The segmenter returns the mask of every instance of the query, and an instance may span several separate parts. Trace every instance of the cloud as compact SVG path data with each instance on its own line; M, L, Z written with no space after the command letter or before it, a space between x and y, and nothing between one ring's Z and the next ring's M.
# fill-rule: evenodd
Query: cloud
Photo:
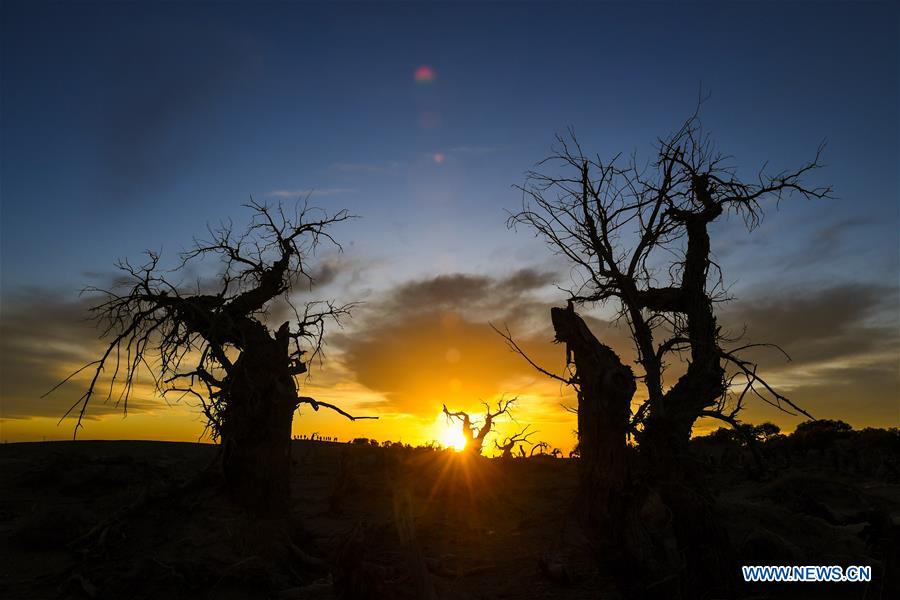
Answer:
M479 398L489 399L505 392L543 396L542 401L528 409L528 415L551 415L561 392L505 347L503 340L488 325L507 323L521 344L536 361L559 374L564 370L564 356L553 343L548 314L551 303L542 299L541 290L548 290L555 278L553 273L524 269L503 277L460 273L402 282L380 297L371 299L365 311L356 317L353 329L332 338L350 377L383 397L382 411L416 415L432 414L444 402L466 409L477 409ZM886 285L844 282L790 289L767 283L720 310L719 320L727 331L740 333L746 325L746 339L736 343L768 342L781 344L794 359L787 363L781 354L760 348L746 355L760 363L762 373L780 390L818 417L839 417L859 425L896 425L900 419L900 380L897 288ZM626 364L634 364L635 352L627 330L590 314L583 315L598 339L612 347ZM759 402L748 402L747 420L773 419L790 426L791 419ZM684 370L684 363L672 364L665 374L670 386Z
M398 161L389 161L385 162L375 162L371 163L365 162L335 162L330 165L330 170L345 173L359 173L373 175L377 174L384 175L398 175L402 173L405 163Z
M347 270L349 265L342 254L335 254L322 260L309 270L309 278L314 286L325 287L336 281L342 271Z
M554 282L556 274L523 268L504 277L459 273L404 282L366 304L366 310L355 318L353 328L332 339L348 372L362 385L381 394L384 399L380 407L383 411L421 416L437 414L443 403L465 410L477 410L481 402L505 394L531 396L531 404L520 407L528 414L562 412L558 404L562 397L559 384L540 375L521 357L509 350L503 338L490 327L491 322L500 327L508 325L519 343L532 358L550 370L562 373L565 367L565 353L554 343L549 318L549 304L539 299L538 292ZM611 328L604 322L593 320L595 328L620 350L629 343L623 334L610 335Z
M274 190L266 194L266 196L284 199L291 199L302 198L308 196L316 197L317 196L328 196L356 192L355 188L334 187L332 188L319 188L297 189L280 189Z
M892 347L896 348L898 340L897 322L898 288L881 284L849 283L814 286L799 289L784 288L779 292L771 292L777 286L764 286L733 303L723 311L723 322L732 324L732 329L747 324L747 340L754 342L778 343L791 355L794 366L828 363L864 354L879 354Z
M362 287L363 273L373 265L375 261L352 258L343 253L335 251L317 257L315 261L304 265L307 277L300 276L294 284L289 300L302 312L302 306L307 302L321 300L334 300L337 305L361 300L359 294L365 291ZM286 320L294 320L295 314L283 297L278 297L269 304L266 321L271 326L276 328Z
M95 303L89 298L70 300L47 289L27 289L12 297L5 297L0 322L0 417L5 419L26 418L38 416L61 417L83 392L92 373L86 370L46 398L40 397L77 369L100 356L105 348L99 337L100 331L89 318L89 307ZM152 399L152 383L149 376L140 382L128 404L129 413L150 410L157 405ZM104 401L108 387L98 386L98 395L91 402L87 417L91 418L112 413L122 413L123 406L115 407L116 392L108 403Z
M509 306L510 295L527 294L552 283L557 276L553 273L526 268L514 272L507 277L497 278L485 275L462 274L464 273L441 275L431 278L406 282L396 287L386 299L388 309L407 309L416 311L452 308L466 308L481 311L495 312L500 307Z
M739 273L742 279L757 281L771 278L776 271L794 280L803 276L818 278L839 270L851 272L862 264L886 274L896 273L897 254L877 253L873 240L881 239L897 243L896 233L885 234L891 223L869 217L837 217L828 212L791 218L764 220L761 226L749 236L742 221L738 219L724 220L715 224L716 234L712 242L714 254L728 273Z
M719 320L735 332L747 325L746 342L779 344L792 357L789 362L776 352L759 349L747 355L759 362L762 374L781 391L818 418L841 418L855 425L900 426L900 326L898 322L898 288L885 284L843 282L795 289L776 285L762 285L724 310ZM747 415L758 415L762 418L784 418L763 407L754 407Z
M866 219L855 217L832 220L817 227L811 236L808 246L794 258L790 266L802 266L816 261L821 262L828 260L840 254L850 230L856 228L868 228L878 225L878 222L872 219Z

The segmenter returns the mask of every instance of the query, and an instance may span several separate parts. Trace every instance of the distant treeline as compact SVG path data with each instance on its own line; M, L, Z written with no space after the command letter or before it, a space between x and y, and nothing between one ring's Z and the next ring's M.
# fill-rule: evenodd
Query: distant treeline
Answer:
M410 449L417 449L440 450L444 448L436 441L429 442L428 444L421 444L415 447L407 443L387 441L380 442L373 438L358 437L349 440L349 443L355 445L368 445L378 447L404 447ZM315 434L309 435L294 435L293 440L303 440L333 442L341 442L340 438L333 436L324 436Z
M441 450L446 449L436 441L432 441L426 444L419 444L415 446L408 443L398 442L387 440L379 442L378 440L373 438L357 437L350 442L355 445L367 445L386 448L400 448L424 450Z
M756 473L791 467L818 467L836 470L855 475L864 475L882 480L900 482L900 428L866 428L856 431L845 421L825 419L801 423L792 434L784 434L778 425L768 422L757 425L741 424L736 428L722 427L708 434L693 438L691 443L692 451L706 466L716 469L748 471ZM415 445L391 440L380 441L374 438L358 437L345 442L351 445L414 450L435 451L446 450L438 441ZM297 435L293 439L339 442L337 437L315 435ZM563 456L540 452L536 457ZM578 446L568 457L578 458Z
M815 467L832 469L854 475L863 475L887 481L900 481L900 428L866 428L855 431L847 422L825 419L801 423L792 434L783 434L778 426L769 422L758 425L743 424L736 428L720 428L707 435L695 437L692 441L693 451L710 466L729 469L740 465L750 470L767 470L791 467Z

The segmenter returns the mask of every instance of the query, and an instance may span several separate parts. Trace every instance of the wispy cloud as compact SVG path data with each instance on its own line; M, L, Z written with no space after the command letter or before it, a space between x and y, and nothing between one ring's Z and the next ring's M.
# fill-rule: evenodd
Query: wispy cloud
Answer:
M265 194L269 197L282 198L280 199L301 198L307 196L327 196L355 192L355 188L332 187L334 188L319 188L297 189L277 189Z
M388 161L386 162L375 162L371 163L365 162L335 162L330 165L330 170L346 173L355 173L376 174L395 175L399 174L405 165L405 163L398 161Z

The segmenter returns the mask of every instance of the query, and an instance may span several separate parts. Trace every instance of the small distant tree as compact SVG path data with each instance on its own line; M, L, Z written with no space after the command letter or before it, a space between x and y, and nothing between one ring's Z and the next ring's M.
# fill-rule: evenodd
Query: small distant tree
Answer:
M794 435L805 435L814 432L824 432L839 435L852 431L852 426L844 421L827 419L821 419L802 422L796 427Z
M509 459L513 457L512 451L516 444L520 444L520 451L524 456L524 449L521 449L521 444L531 444L528 437L537 433L537 431L527 431L532 426L526 425L523 429L511 436L505 437L502 443L494 441L496 447L501 453L501 459Z
M781 427L770 422L765 422L754 427L754 435L760 440L764 442L768 441L781 433Z
M91 311L109 342L101 357L78 370L94 369L86 390L65 414L77 413L76 435L105 372L111 374L107 399L120 384L119 402L126 412L138 373L143 365L152 373L158 393L199 399L211 437L221 443L221 467L230 496L254 514L280 517L288 514L290 487L290 443L293 412L301 405L330 409L352 420L359 418L331 404L298 394L299 376L307 374L311 361L320 356L326 324L339 324L353 306L314 301L297 308L289 295L297 284L313 282L309 261L323 242L341 248L330 232L332 227L353 218L346 210L331 214L299 203L291 210L250 201L251 220L244 232L236 235L230 222L209 230L209 238L195 241L174 270L162 270L159 253L147 252L147 261L138 267L126 260L119 263L122 276L113 289L88 288L103 298ZM284 302L293 317L270 329L266 319L274 302ZM190 282L184 277L193 272L215 272L210 280Z
M705 440L717 444L733 444L737 442L734 429L723 427L718 427L717 429L710 433L697 439Z
M448 422L454 420L459 422L464 437L466 441L465 450L480 455L483 451L485 439L493 430L496 419L502 415L508 415L512 405L517 401L517 397L498 400L496 409L492 410L488 402L483 402L485 410L480 426L475 423L468 413L462 411L450 412L447 407L443 404L443 413Z
M550 449L550 445L544 441L540 441L532 446L528 456L534 456L535 451L539 451L539 455L544 455L546 450Z
M833 444L836 440L848 437L852 431L852 426L841 420L822 419L807 421L799 424L790 438L797 446L812 449L823 449Z

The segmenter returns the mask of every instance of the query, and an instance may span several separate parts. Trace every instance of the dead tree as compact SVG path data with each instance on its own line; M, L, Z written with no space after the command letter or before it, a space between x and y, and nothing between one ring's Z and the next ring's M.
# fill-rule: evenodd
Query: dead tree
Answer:
M751 231L761 222L764 202L776 203L793 193L807 198L830 198L831 187L806 187L802 178L820 167L821 145L813 160L796 169L767 175L762 169L753 183L740 180L728 157L717 152L694 113L673 135L658 141L656 159L650 169L640 168L634 159L623 164L618 156L608 162L584 154L573 134L570 142L560 137L558 151L540 164L560 166L560 172L530 172L523 190L523 209L509 217L509 227L525 225L571 263L581 277L569 292L570 305L612 305L630 329L641 371L635 378L646 388L647 399L634 413L628 425L646 451L654 454L660 465L677 463L684 453L695 421L702 416L734 420L748 393L785 411L807 413L774 390L758 373L755 364L740 355L758 343L727 347L732 341L717 323L714 306L727 299L720 270L710 254L709 225L729 214L740 216ZM684 374L673 382L665 382L665 371L674 359L688 363ZM571 384L572 377L556 377Z
M480 426L474 424L470 415L463 411L451 412L443 404L443 413L448 421L455 419L460 423L464 437L466 441L465 449L478 455L482 454L485 440L493 429L496 420L500 415L508 414L512 404L516 402L518 398L514 398L498 400L496 410L492 411L490 406L487 402L483 402L485 409L484 417Z
M537 431L528 431L531 425L526 425L522 430L511 436L506 437L502 443L498 443L495 439L494 443L497 449L501 451L501 459L510 459L514 457L512 451L516 444L526 443L531 444L528 437L537 433ZM524 456L524 449L522 449L520 444L520 453Z
M126 412L139 369L144 365L153 375L158 393L198 399L212 438L221 443L221 467L230 497L252 513L263 516L284 516L289 510L290 446L292 416L300 405L331 409L350 419L373 417L355 417L336 406L298 395L298 376L307 373L311 361L320 356L325 326L349 315L352 306L310 301L300 310L291 302L290 293L297 283L312 284L308 261L323 241L340 248L329 229L353 217L344 210L332 215L299 203L293 210L251 202L247 206L253 215L244 233L235 235L229 222L209 231L208 240L196 240L174 269L162 270L159 253L148 252L148 262L138 267L125 260L118 264L124 276L113 290L90 288L104 298L91 312L104 329L102 337L110 341L101 357L78 370L94 369L88 388L63 417L77 411L76 434L101 383L101 375L111 372L107 400L119 385L117 400ZM276 299L287 304L294 316L270 330L266 322L268 310ZM217 277L190 285L183 280L189 271L216 268Z
M529 453L529 457L534 456L535 451L538 450L540 455L544 455L546 450L550 448L550 445L546 442L542 441L533 445Z
M631 416L630 405L636 389L636 382L631 368L623 364L613 350L599 342L581 318L574 311L570 302L568 309L553 308L551 314L557 342L565 344L567 363L573 366L572 384L577 392L578 444L574 452L578 453L580 511L582 522L594 540L606 545L606 553L613 558L623 559L622 573L631 572L634 565L646 566L648 541L637 516L631 471L632 451L627 442Z
M686 481L687 450L692 428L699 417L714 417L734 425L745 399L751 395L787 412L807 413L775 390L759 375L755 364L740 354L757 344L737 344L718 325L714 306L727 299L720 269L711 256L709 226L729 214L741 217L750 231L761 221L764 202L776 203L793 194L812 199L830 197L831 187L808 187L802 180L820 166L821 145L813 160L796 169L768 175L762 168L753 182L740 179L729 158L717 151L693 114L676 133L658 141L655 159L647 169L616 156L610 162L584 153L574 136L558 139L559 149L541 164L544 172L531 171L523 187L523 208L508 219L511 229L523 224L570 262L576 275L566 309L554 308L551 314L557 340L566 344L568 374L553 374L525 358L540 371L577 388L582 483L586 493L600 503L628 472L626 438L633 435L638 440L643 469L661 490L673 511L684 515L682 532L689 536L699 500ZM639 372L634 375L615 353L596 339L573 307L611 305L629 328L636 349ZM638 382L646 389L646 399L632 414L630 403ZM666 380L666 368L674 362L686 363L683 374L676 381ZM507 331L502 333L514 351L524 354ZM619 509L608 507L600 510L612 518Z

